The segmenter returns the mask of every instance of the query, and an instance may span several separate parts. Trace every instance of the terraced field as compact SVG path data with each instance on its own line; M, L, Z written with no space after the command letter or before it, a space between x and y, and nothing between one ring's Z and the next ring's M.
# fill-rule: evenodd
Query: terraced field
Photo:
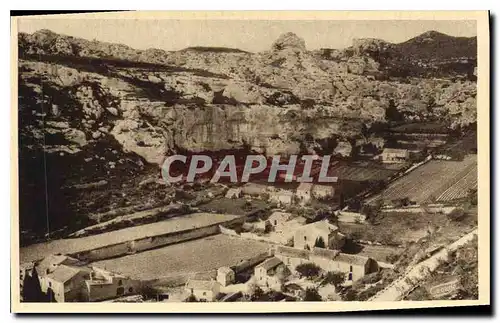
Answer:
M367 199L366 203L372 203L379 200L390 201L398 199L409 198L410 200L419 204L431 202L434 200L442 201L448 201L467 196L468 189L477 187L477 155L468 155L461 161L454 161L432 160L393 182L381 193Z

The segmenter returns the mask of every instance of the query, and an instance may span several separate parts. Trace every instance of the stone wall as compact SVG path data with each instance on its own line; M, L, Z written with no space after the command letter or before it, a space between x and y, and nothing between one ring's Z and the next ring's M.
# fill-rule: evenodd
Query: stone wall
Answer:
M89 263L101 260L125 256L126 255L144 251L169 245L186 241L202 238L220 233L219 223L198 228L184 230L133 240L98 248L75 253L68 255L70 256ZM241 217L224 222L224 225L229 226L238 223L242 223L245 217Z

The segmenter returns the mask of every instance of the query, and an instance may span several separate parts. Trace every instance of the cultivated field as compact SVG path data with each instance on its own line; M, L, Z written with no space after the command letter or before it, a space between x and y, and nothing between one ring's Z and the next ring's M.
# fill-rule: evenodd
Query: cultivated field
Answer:
M478 178L477 167L473 167L461 178L446 190L439 196L437 198L437 202L444 202L448 201L462 198L466 197L470 189L477 189L477 184Z
M467 194L468 189L477 187L477 155L466 155L463 161L453 161L433 160L417 168L406 175L393 182L381 193L372 197L367 199L368 204L379 200L388 201L407 198L419 204L431 202L435 200L447 201L462 197Z
M238 217L235 215L225 214L195 213L179 217L173 218L168 220L117 230L95 235L71 239L62 239L31 245L20 249L20 259L21 263L38 260L54 253L69 254L97 248L109 245L162 234L196 228L203 227L217 223L228 221Z
M388 169L379 167L362 167L346 165L340 165L332 170L329 176L337 176L340 180L357 181L359 182L364 181L375 181L386 180L395 174L397 170Z
M269 250L270 245L266 243L252 240L246 240L225 235L218 235L169 246L119 258L105 260L93 263L93 265L130 276L139 279L148 280L177 275L208 271L223 266L229 266L234 265L243 260L248 259Z

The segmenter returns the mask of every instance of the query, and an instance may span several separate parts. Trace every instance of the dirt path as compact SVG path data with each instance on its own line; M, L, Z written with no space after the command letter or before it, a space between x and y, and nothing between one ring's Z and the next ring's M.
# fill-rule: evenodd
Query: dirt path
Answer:
M405 274L393 282L385 288L369 299L369 301L396 301L400 300L417 286L419 282L428 277L442 262L447 260L449 252L455 251L460 247L471 241L478 232L477 227L475 230L463 236L459 239L441 250L429 258L421 262L415 266L407 270Z

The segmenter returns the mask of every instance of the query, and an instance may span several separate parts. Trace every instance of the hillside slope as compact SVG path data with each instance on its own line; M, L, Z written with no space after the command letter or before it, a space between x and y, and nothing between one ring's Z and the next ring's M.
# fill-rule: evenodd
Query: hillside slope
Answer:
M356 41L353 47L340 51L308 51L305 42L295 34L287 33L278 38L270 50L259 53L250 53L232 49L210 48L194 48L173 52L154 49L136 50L124 45L85 40L41 30L33 34L19 34L19 111L21 228L27 232L36 231L41 234L67 226L75 229L87 224L89 213L151 201L151 205L168 200L165 190L153 185L148 189L138 185L145 178L159 176L159 166L166 155L177 152L209 152L250 151L267 154L317 153L334 154L340 151L336 147L357 146L381 139L366 131L374 124L392 122L390 110L397 110L402 122L436 120L451 128L466 126L476 121L476 83L458 72L449 77L433 78L416 73L413 77L396 78L385 75L384 62L375 52L393 52L395 45L380 41Z

